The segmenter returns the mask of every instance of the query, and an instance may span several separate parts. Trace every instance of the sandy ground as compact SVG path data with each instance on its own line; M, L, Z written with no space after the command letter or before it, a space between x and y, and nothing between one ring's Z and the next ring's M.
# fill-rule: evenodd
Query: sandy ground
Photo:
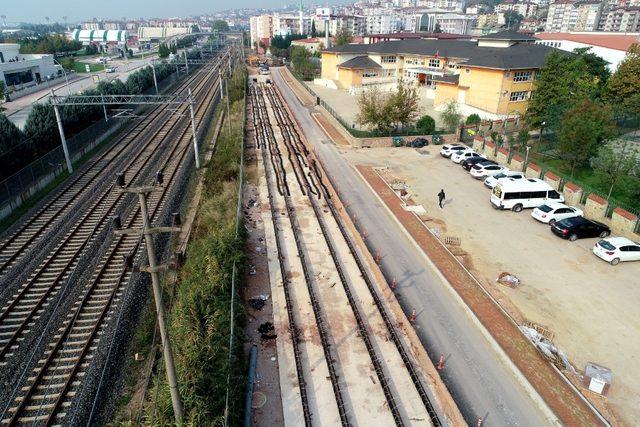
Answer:
M354 96L343 90L336 90L313 84L313 82L306 82L313 91L342 117L348 124L355 124L358 111L358 107L357 103L358 97ZM420 101L420 115L429 115L434 118L437 127L443 127L444 125L440 117L440 113L434 109L433 99L426 99L425 88L418 88L418 92ZM356 124L354 128L358 129L363 128Z
M627 424L632 424L640 415L637 403L640 398L640 366L638 362L640 321L637 316L637 303L640 299L640 288L634 285L640 272L640 263L628 263L613 267L594 257L589 251L597 239L584 239L573 243L556 238L545 226L533 220L528 210L518 214L496 211L490 206L488 189L472 178L461 168L440 156L435 146L422 153L412 149L391 149L341 150L350 163L390 167L389 172L407 183L413 199L423 205L441 234L461 238L461 250L471 255L465 257L465 263L490 287L501 302L519 321L529 320L545 326L555 334L555 343L568 354L577 369L582 370L589 360L613 369L614 380L608 399ZM523 282L516 290L495 284L495 277L504 270L516 274ZM441 188L445 189L447 202L443 210L438 209L436 195Z

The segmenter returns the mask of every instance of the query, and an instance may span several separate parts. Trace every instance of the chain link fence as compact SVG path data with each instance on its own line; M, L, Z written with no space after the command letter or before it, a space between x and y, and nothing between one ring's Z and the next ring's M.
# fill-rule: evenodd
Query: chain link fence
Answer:
M0 219L5 218L13 213L31 197L49 185L58 177L66 172L66 164L62 146L58 146L42 156L11 176L0 182ZM123 127L131 123L132 119L112 119L108 121L100 120L72 137L67 138L67 144L72 162L76 162ZM178 76L174 73L158 83L158 91L164 91L178 81ZM145 108L141 106L134 109L134 113L140 113ZM155 89L152 87L144 93L155 93Z

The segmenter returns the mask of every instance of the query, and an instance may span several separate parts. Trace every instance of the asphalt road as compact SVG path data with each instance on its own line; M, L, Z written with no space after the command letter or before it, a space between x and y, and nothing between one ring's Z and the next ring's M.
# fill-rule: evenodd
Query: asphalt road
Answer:
M399 284L396 295L406 313L416 308L418 316L415 322L417 333L435 364L441 353L446 359L445 367L441 374L443 379L468 423L474 426L479 418L483 418L483 425L504 426L539 426L552 424L516 377L510 366L502 360L498 352L449 289L447 285L426 261L424 253L413 244L387 210L352 168L342 157L309 113L310 108L301 105L277 70L272 67L272 76L295 115L309 141L314 144L316 151L335 181L341 194L349 203L350 213L356 213L360 224L368 231L367 244L374 248L382 248L382 267L387 277L396 277Z

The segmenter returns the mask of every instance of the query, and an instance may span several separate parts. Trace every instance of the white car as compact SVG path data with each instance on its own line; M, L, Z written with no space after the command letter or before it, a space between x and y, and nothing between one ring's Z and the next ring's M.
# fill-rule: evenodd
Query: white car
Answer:
M115 67L108 67L110 68L106 68L105 71L107 73L115 73L116 69Z
M487 177L492 176L508 171L509 169L503 166L495 164L476 164L471 168L470 173L474 178L479 179Z
M508 170L503 172L502 172L492 176L488 176L484 181L484 185L488 188L493 189L497 184L500 179L506 178L510 178L518 180L519 179L524 179L525 175L521 172Z
M640 261L640 243L634 242L629 239L622 237L610 237L601 240L594 245L593 249L593 253L600 258L608 262L612 265L616 265L622 261Z
M459 151L463 151L470 150L470 148L466 146L459 144L446 144L441 147L440 154L444 157L449 158L453 154Z
M454 163L459 164L464 160L474 157L481 157L485 158L482 155L471 150L461 150L451 155L451 159Z
M536 220L546 224L552 225L561 220L578 216L583 216L583 211L577 208L568 206L559 202L549 201L544 204L534 209L531 215Z

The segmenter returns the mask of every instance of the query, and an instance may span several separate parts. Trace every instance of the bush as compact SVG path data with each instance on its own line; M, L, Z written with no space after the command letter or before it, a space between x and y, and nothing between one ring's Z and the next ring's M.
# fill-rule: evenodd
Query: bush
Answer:
M474 113L468 116L465 123L468 125L471 124L478 124L482 121L480 116L479 115Z
M426 135L430 135L434 133L435 129L435 121L432 117L428 115L424 115L417 121L416 126L417 130Z

